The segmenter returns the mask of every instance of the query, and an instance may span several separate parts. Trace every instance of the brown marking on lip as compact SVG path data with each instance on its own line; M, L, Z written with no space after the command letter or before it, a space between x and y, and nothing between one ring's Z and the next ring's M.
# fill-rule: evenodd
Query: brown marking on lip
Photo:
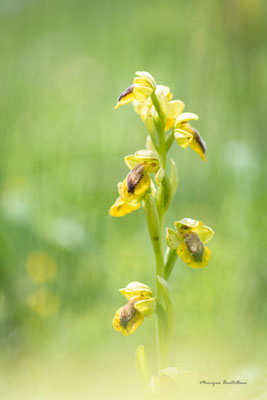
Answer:
M135 310L134 305L136 302L136 300L132 299L130 299L127 304L123 307L120 313L120 320L119 324L126 329L129 322L134 316L136 312L136 308Z
M126 181L127 183L127 187L128 193L133 193L135 188L139 182L140 182L144 175L144 165L140 164L138 164L128 173Z
M129 94L133 92L134 86L135 85L131 85L131 86L127 88L124 92L121 93L118 99L118 103L119 102L125 97Z
M206 144L205 142L198 131L194 128L191 128L193 132L195 139L200 146L204 154L206 153Z
M192 232L193 233L186 234L184 238L184 241L188 248L194 260L195 261L199 262L202 261L203 254L204 250L204 246L198 235L196 233Z

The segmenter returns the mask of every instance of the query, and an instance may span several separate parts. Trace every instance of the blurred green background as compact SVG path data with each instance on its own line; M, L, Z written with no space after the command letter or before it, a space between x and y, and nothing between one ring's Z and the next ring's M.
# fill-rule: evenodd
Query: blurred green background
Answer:
M135 70L148 70L159 83L169 85L175 97L185 101L187 110L201 115L196 125L208 146L206 165L193 151L183 150L175 143L170 153L178 165L180 185L167 217L167 226L184 217L201 219L217 232L210 244L212 258L206 270L194 270L177 261L170 284L174 292L177 315L177 327L171 365L194 372L202 380L242 379L249 383L244 387L210 388L207 395L199 385L198 399L214 395L236 399L263 399L267 316L266 289L266 157L267 51L266 2L259 0L116 1L64 0L0 0L0 141L0 222L0 396L2 400L33 399L137 398L141 393L134 366L134 353L138 344L144 344L149 356L152 370L155 374L155 319L147 320L135 334L125 338L112 329L111 322L114 312L125 302L117 290L135 279L155 287L154 261L142 210L118 219L108 216L108 209L117 196L117 182L125 177L127 170L122 157L144 147L146 134L144 126L130 105L113 110L118 94L131 84Z

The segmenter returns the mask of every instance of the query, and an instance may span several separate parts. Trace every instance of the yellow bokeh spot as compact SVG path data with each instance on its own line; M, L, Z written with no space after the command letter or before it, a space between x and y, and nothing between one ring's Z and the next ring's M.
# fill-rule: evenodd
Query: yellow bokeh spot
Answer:
M41 251L37 251L30 253L26 261L26 270L29 277L33 282L37 284L46 282L54 280L56 276L57 270L57 265L54 259L49 255L45 252Z
M52 315L56 313L58 309L59 304L59 300L57 296L50 291L45 288L41 288L28 296L27 301L28 304L31 309L35 312L42 317L47 317Z

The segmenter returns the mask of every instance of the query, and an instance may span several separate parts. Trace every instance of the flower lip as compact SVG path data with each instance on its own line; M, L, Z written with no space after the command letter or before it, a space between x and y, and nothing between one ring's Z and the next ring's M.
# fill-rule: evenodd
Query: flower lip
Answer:
M204 154L206 153L206 144L205 142L199 133L197 129L191 127L192 132L193 131L196 142L199 144Z
M194 260L194 261L198 262L202 260L204 250L204 246L199 237L196 233L192 232L190 233L185 235L184 240L184 241L188 248Z
M192 119L197 120L199 119L198 115L197 115L193 113L185 112L181 114L176 118L175 124L175 128L181 124L185 123Z
M133 91L135 86L134 84L129 87L123 92L122 92L118 98L118 103L125 97L131 93L133 93Z
M135 188L139 182L140 182L144 175L144 169L145 169L144 165L140 164L138 164L128 173L127 178L127 187L128 193L133 193Z
M136 312L136 310L134 306L137 300L134 298L133 298L128 301L128 302L122 309L120 313L120 317L119 324L126 329L127 327L128 322L133 318Z

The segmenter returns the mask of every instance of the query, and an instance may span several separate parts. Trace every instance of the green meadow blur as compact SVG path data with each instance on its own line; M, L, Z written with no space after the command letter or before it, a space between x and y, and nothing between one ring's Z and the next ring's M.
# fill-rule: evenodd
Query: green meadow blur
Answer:
M266 342L267 314L266 291L267 276L266 261L266 106L267 102L266 3L262 0L113 1L57 0L0 0L0 186L0 398L4 400L30 399L136 399L142 395L134 363L134 354L139 343L146 347L152 373L156 374L155 319L149 319L132 335L124 337L113 329L111 323L115 311L125 303L118 289L133 281L141 281L155 288L155 271L153 254L142 209L122 218L111 218L107 211L117 196L117 185L128 173L122 157L145 147L146 129L130 104L113 111L118 95L131 84L136 70L150 71L158 83L169 85L175 97L186 102L186 111L197 113L201 118L194 124L207 143L207 163L203 163L197 154L174 143L170 153L179 170L179 187L167 217L167 225L171 227L174 220L189 217L202 220L216 231L210 246L213 255L207 268L194 271L178 260L170 280L176 306L177 328L170 364L197 375L196 399L222 398L247 400L264 398L266 377ZM245 380L247 385L223 385L213 388L198 383L202 380L212 381ZM180 388L175 388L173 398L180 398Z

